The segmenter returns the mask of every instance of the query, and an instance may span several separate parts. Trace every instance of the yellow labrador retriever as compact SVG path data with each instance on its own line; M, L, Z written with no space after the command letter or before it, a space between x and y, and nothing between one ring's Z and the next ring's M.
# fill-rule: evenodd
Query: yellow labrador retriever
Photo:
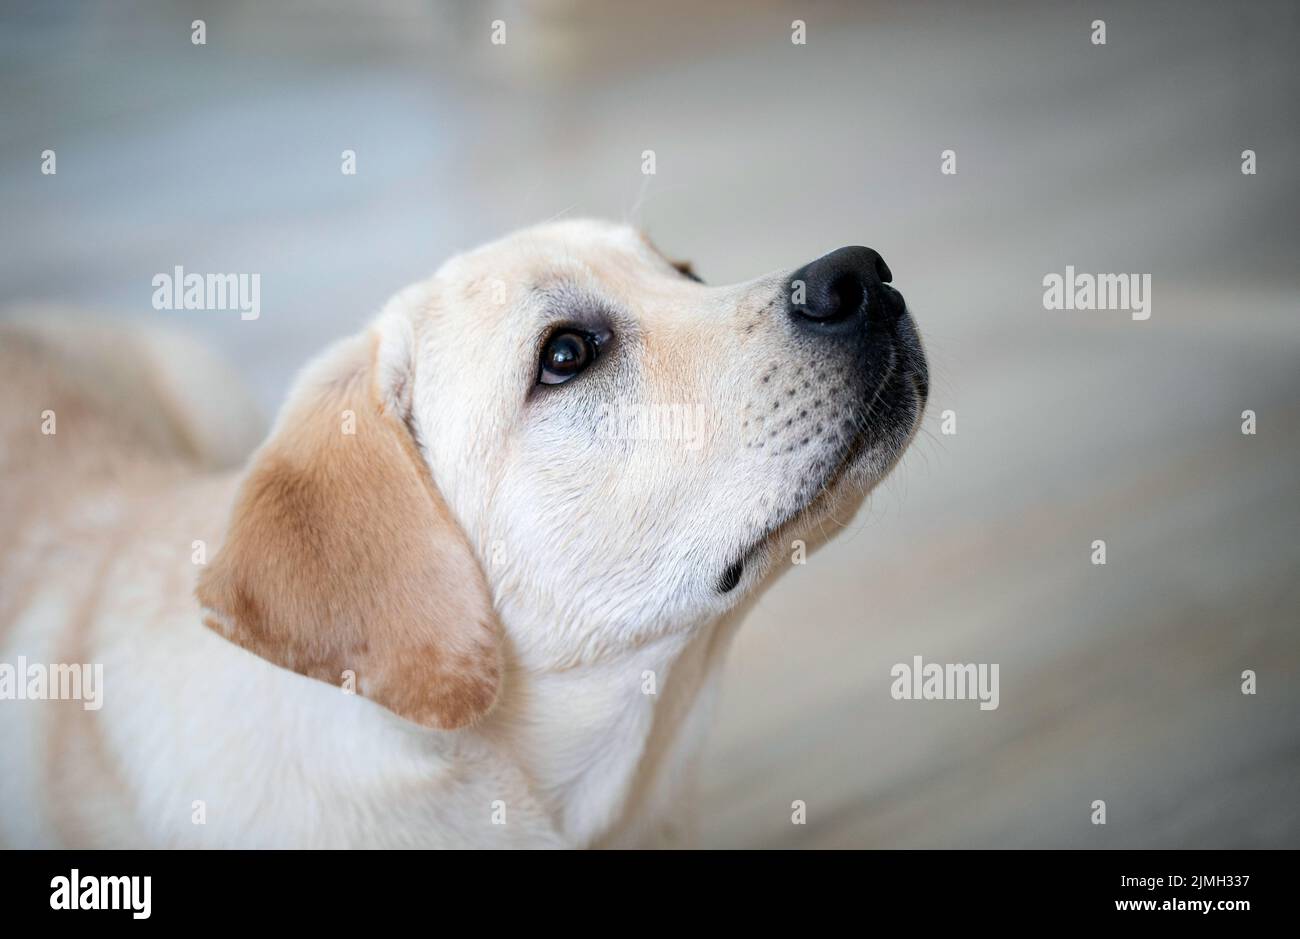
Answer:
M913 434L927 395L927 368L915 328L882 258L869 248L844 248L802 267L733 286L706 286L631 228L589 221L564 221L521 232L447 262L433 277L397 295L363 333L334 345L304 371L270 434L242 469L223 472L255 421L229 405L239 394L212 360L137 337L9 324L0 347L4 529L0 534L0 844L19 846L598 846L673 843L726 647L757 589L788 562L790 542L847 516L896 461Z

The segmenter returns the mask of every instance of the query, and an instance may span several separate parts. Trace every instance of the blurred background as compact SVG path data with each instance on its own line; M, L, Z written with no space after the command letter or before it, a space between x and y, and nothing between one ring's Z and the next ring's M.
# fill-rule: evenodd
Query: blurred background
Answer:
M329 340L357 330L396 289L427 275L449 254L561 213L630 219L718 284L798 265L842 244L870 244L885 255L927 338L934 382L925 431L841 539L778 582L742 632L728 666L721 714L705 756L699 818L704 845L730 847L1300 847L1299 264L1300 4L1141 3L519 2L229 2L6 3L0 13L0 307L45 302L185 325L235 360L270 418L296 370ZM151 277L178 264L192 271L261 273L262 316L153 311ZM892 700L890 667L918 655L928 662L1000 663L1000 707ZM1042 277L1075 270L1152 274L1151 319L1135 323L1126 312L1044 311ZM42 150L57 151L57 176L40 174ZM1242 150L1257 151L1257 175L1241 174ZM1258 672L1258 694L1241 694L1244 669ZM1093 540L1107 541L1107 565L1091 564ZM791 825L792 801L807 803L807 825ZM356 175L340 173L342 150L356 151ZM956 176L939 173L945 149L956 151ZM791 44L792 20L806 21L806 45ZM191 44L191 20L202 18L207 45ZM1092 20L1106 21L1106 45L1092 45ZM1096 799L1107 802L1107 825L1090 823ZM490 43L494 19L506 21L506 44ZM641 175L645 149L656 151L656 175ZM1240 432L1246 409L1257 412L1258 433Z

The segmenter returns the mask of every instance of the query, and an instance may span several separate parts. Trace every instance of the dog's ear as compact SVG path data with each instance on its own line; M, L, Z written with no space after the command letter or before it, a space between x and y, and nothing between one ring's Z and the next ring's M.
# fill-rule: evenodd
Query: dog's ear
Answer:
M467 540L436 487L405 417L413 378L409 338L386 344L382 362L378 334L343 342L303 376L269 439L254 456L237 497L223 545L199 578L196 594L204 609L204 623L233 642L282 667L337 685L355 673L355 692L418 724L445 729L467 726L493 707L500 681L500 631L485 580Z

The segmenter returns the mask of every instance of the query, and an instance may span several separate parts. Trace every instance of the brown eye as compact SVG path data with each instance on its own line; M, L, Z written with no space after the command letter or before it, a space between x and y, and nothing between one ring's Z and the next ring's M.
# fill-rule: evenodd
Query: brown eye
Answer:
M559 384L567 381L579 374L596 359L597 347L590 336L570 330L562 330L552 335L546 342L541 352L540 371L538 381L543 384Z

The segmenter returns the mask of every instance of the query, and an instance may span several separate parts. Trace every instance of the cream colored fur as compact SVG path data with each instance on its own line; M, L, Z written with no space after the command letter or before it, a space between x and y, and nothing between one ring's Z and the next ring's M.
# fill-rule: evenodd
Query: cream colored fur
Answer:
M103 707L89 711L76 701L0 701L0 844L7 846L324 846L534 847L687 843L691 783L729 641L757 591L787 562L792 538L816 542L847 517L907 445L923 400L853 449L838 421L847 382L786 329L782 273L726 288L693 284L634 229L572 220L529 230L451 260L430 279L397 295L365 331L328 349L300 378L270 436L238 470L257 422L235 394L204 395L219 378L210 360L182 344L123 327L98 342L81 326L1 326L3 532L0 536L0 661L102 663ZM538 348L550 328L573 319L608 322L616 338L591 371L562 386L536 386ZM690 440L620 433L608 419L630 407L690 417ZM721 572L742 556L745 569L735 590L719 590ZM45 410L57 414L57 434L40 433ZM153 373L154 349L166 341L165 369Z

